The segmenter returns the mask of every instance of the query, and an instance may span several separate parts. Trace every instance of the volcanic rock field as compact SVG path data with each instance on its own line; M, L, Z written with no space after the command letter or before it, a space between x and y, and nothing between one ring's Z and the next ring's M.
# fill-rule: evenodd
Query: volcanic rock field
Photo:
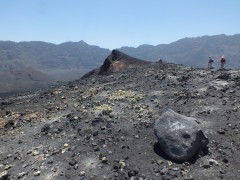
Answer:
M240 175L240 120L240 70L217 70L197 69L180 65L161 62L143 64L126 68L120 71L102 74L92 74L79 80L63 85L8 97L0 97L0 179L31 179L42 180L83 179L130 179L134 180L159 179L189 180L194 179L239 179ZM153 130L154 122L169 108L182 115L195 118L198 124L209 140L207 147L196 154L191 160L184 162L176 162L167 156L161 149Z

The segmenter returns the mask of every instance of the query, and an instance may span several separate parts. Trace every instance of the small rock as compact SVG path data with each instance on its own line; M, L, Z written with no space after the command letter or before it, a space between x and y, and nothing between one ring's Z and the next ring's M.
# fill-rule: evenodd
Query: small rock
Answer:
M97 146L95 146L94 149L95 152L100 150L101 149Z
M94 131L93 134L93 136L96 136L100 133L98 131Z
M228 163L229 162L228 159L224 158L222 161L225 163Z
M50 124L46 124L42 126L44 127L41 128L41 132L45 132L49 130L50 128Z
M205 160L202 166L203 168L207 169L211 167L208 160Z
M8 158L12 157L14 155L12 154L8 154L7 157Z
M27 172L22 172L18 174L18 179L19 179L27 175L29 173Z
M66 142L64 145L64 148L67 148L69 146Z
M113 118L114 117L114 113L112 111L109 115L110 118Z
M173 162L172 164L172 161L167 161L168 165L168 166L172 166Z
M5 127L8 128L15 128L17 126L17 122L13 120L9 120L6 124Z
M169 169L165 167L160 171L162 173L160 174L164 174L167 173Z
M6 111L6 115L10 116L14 113L12 111Z
M187 176L187 172L186 171L182 171L180 172L183 177L186 177Z
M74 167L75 170L78 169L78 164L75 164Z
M33 156L35 156L39 155L39 151L35 150L33 150L32 153Z
M221 175L222 174L225 174L227 172L224 170L220 170Z
M102 126L101 129L101 130L105 130L106 128L106 126Z
M108 115L109 116L112 111L113 110L104 110L106 109L102 110L102 114L104 115Z
M225 131L222 129L220 129L216 132L218 132L218 134L225 134Z
M4 169L5 170L7 170L13 167L13 165L6 165Z
M233 108L232 110L233 112L237 112L239 110L237 108Z
M121 169L121 170L125 168L126 165L124 161L122 160L119 161L119 166Z
M52 167L54 168L51 168L52 173L53 172L57 172L58 169L56 167Z
M0 180L4 180L9 178L8 177L9 175L7 170L6 170L0 173Z
M108 159L105 157L102 158L102 163L107 163Z
M163 164L163 160L157 160L157 164L159 165Z
M162 174L161 176L162 180L169 180L170 178L168 174Z
M216 160L212 159L210 159L209 162L210 165L215 165L213 164L218 165L218 162Z
M39 176L41 173L41 171L36 171L35 173L34 171L34 176Z
M92 143L93 146L97 146L97 143L95 142Z
M69 165L73 166L78 163L77 162L75 159L72 159L69 163Z
M85 136L85 139L88 140L91 138L91 135L89 134Z
M25 168L30 165L28 164L23 164L22 167Z
M73 118L74 120L78 120L80 118L78 116L74 116Z
M85 171L81 171L79 175L81 176L85 176L86 175Z
M53 164L53 162L54 161L51 160L47 161L47 164Z
M119 138L123 141L126 139L124 138L126 137L122 136Z
M133 177L131 179L138 174L138 171L134 170L135 171L128 171L128 177Z
M178 171L180 169L177 167L171 169L174 171Z

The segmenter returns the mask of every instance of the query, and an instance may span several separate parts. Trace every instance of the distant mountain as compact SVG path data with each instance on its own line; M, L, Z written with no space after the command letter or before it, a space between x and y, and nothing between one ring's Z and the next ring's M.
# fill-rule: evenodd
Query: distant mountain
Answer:
M77 42L68 42L57 45L49 43L37 41L29 42L22 42L18 43L9 41L0 41L0 93L12 91L22 91L32 89L32 87L42 87L51 82L73 80L79 78L88 71L101 65L106 57L110 54L110 50L95 46L89 45L83 41Z
M23 42L17 43L9 41L0 41L0 63L4 64L7 62L11 63L12 62L18 62L24 64L30 64L35 67L40 69L73 68L83 68L90 69L97 66L101 64L108 54L110 54L110 50L101 48L96 46L89 45L83 41L77 42L68 42L57 45L49 43L37 41L29 42Z
M208 57L211 56L215 59L214 66L217 67L219 66L219 58L223 55L225 55L227 59L227 67L234 68L240 68L240 34L230 36L224 35L207 36L192 38L185 38L177 41L170 44L163 44L155 46L149 45L142 45L136 48L130 47L125 47L119 48L119 50L132 56L143 59L153 61L161 59L171 62L182 64L189 66L200 67L207 67Z

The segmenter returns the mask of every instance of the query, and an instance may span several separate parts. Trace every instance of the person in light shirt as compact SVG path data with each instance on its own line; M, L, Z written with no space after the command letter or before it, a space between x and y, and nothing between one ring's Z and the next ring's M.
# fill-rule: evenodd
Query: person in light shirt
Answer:
M214 62L211 56L209 56L208 67L208 69L213 69L212 64Z

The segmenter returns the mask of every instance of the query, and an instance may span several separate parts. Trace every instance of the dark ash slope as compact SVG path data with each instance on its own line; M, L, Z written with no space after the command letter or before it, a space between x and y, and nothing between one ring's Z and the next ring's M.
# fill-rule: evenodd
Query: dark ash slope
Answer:
M140 179L238 179L240 175L238 170L240 166L239 159L240 154L239 133L240 126L239 122L240 92L239 80L240 76L240 71L232 71L224 72L220 71L212 72L201 69L194 69L178 65L157 63L144 65L140 67L130 68L120 72L116 72L108 76L99 75L93 76L45 91L40 91L25 95L1 99L0 120L0 144L0 173L5 173L5 177L12 179L124 179L136 178ZM200 125L210 140L209 149L191 161L178 164L172 161L161 152L152 128L153 122L164 112L170 108L179 113L197 118Z

